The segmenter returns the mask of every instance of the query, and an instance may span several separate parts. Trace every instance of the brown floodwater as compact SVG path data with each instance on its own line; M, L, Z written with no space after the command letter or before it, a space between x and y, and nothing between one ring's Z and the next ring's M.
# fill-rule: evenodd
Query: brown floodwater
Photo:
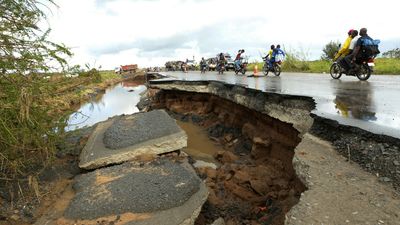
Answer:
M188 137L188 146L182 150L196 160L201 160L203 161L215 163L216 161L213 156L219 151L224 151L223 147L219 144L212 141L208 136L207 132L201 127L192 123L188 122L177 121L177 123L186 133Z

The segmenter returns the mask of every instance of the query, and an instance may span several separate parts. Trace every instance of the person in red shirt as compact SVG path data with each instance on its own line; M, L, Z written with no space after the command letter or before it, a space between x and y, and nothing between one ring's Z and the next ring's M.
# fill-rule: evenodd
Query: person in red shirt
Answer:
M242 50L239 50L237 55L235 59L235 66L237 69L241 69L240 68L241 65L242 59L241 55L246 51L244 49L240 49Z

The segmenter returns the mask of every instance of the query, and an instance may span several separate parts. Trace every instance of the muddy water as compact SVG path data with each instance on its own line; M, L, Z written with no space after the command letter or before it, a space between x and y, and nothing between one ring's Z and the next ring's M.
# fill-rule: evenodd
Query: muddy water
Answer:
M106 90L104 94L99 94L93 99L89 102L81 106L79 110L78 110L69 117L68 122L68 126L65 130L69 131L81 128L86 126L90 126L102 121L104 121L111 117L118 115L127 114L131 114L139 111L136 106L140 99L140 94L144 92L147 88L143 85L137 85L137 83L125 81L116 85Z
M185 131L188 137L188 146L182 150L193 158L197 160L201 160L203 161L215 163L216 162L213 156L219 151L224 151L222 146L210 140L206 131L202 128L192 123L188 122L177 121L178 125Z

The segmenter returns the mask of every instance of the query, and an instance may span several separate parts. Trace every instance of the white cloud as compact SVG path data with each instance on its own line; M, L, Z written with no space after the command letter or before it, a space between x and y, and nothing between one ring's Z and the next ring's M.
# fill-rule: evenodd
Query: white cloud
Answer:
M83 1L73 0L59 0L55 2L60 6L49 17L49 22L53 31L51 37L54 41L62 42L71 47L75 54L71 62L82 64L95 62L104 68L111 69L121 64L137 63L141 66L163 65L166 60L191 58L194 54L197 58L204 56L210 56L220 51L229 51L232 55L240 48L247 49L247 54L257 58L260 50L266 50L270 44L280 44L293 49L302 49L310 54L310 58L319 58L323 46L331 40L344 41L348 29L367 27L371 36L383 40L383 44L390 40L391 46L400 40L400 32L397 28L397 23L400 19L395 2L390 0L372 1L352 1L338 0L330 2L317 0L283 0L274 2L262 0L162 0L87 0Z

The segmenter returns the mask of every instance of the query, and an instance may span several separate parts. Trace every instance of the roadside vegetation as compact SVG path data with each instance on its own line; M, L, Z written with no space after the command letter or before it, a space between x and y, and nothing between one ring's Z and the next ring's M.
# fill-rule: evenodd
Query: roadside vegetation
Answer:
M40 183L38 177L45 167L52 164L57 147L66 125L66 120L73 107L88 98L91 91L99 87L106 87L123 79L111 71L102 71L88 67L83 69L78 66L69 67L65 59L72 55L71 51L62 44L54 43L48 40L49 30L42 30L36 25L41 21L46 19L42 9L48 9L41 4L49 6L55 4L50 0L45 1L28 0L24 1L2 1L0 8L0 63L0 184L0 201L6 196L11 201L21 199L29 201L30 197L40 198Z
M286 58L282 66L282 70L288 72L296 72L319 73L329 73L330 68L335 50L333 48L338 47L337 43L332 42L332 43L327 44L333 47L332 48L323 50L323 54L320 60L308 60L304 53L301 52L291 51L286 52ZM400 75L400 49L394 49L379 55L375 60L375 67L374 74L395 75ZM263 67L264 62L255 62L249 64L248 69L252 71L257 64L259 72Z

